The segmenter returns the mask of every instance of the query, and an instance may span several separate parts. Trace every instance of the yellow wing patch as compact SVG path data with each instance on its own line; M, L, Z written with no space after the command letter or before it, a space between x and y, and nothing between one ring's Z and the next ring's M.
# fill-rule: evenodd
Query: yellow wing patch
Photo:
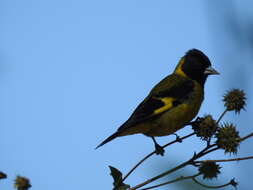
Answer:
M176 98L169 97L166 97L162 98L156 98L158 99L164 103L164 106L160 108L155 110L154 113L154 114L158 114L167 110L173 107L173 102L175 99Z
M174 72L175 73L181 76L186 77L188 76L183 72L182 67L183 63L184 65L185 59L186 58L181 58L181 59L178 64Z

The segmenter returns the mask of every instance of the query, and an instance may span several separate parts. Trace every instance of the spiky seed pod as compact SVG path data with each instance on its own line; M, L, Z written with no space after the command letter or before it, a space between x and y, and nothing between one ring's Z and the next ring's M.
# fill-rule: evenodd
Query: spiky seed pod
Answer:
M208 140L216 131L218 127L217 126L216 122L212 117L211 115L205 115L204 117L200 118L198 118L198 120L192 124L192 127L195 132L197 136L204 140Z
M7 178L7 175L4 173L0 171L0 179L4 179Z
M234 178L230 181L230 183L233 187L237 188L238 182L236 182Z
M231 89L233 90L229 90L223 97L224 105L227 109L229 111L235 111L235 113L240 113L241 109L245 109L244 108L246 104L246 99L245 94L243 90L235 89Z
M29 179L21 176L17 176L15 180L14 187L18 190L28 190L31 186Z
M217 130L216 137L217 138L216 143L219 147L225 150L225 153L231 153L236 154L237 152L238 147L240 142L240 138L239 133L236 129L236 128L233 124L225 123L222 127Z
M221 167L217 164L214 162L202 162L200 166L199 167L199 171L202 175L203 173L203 179L208 179L217 178L217 176L220 172Z

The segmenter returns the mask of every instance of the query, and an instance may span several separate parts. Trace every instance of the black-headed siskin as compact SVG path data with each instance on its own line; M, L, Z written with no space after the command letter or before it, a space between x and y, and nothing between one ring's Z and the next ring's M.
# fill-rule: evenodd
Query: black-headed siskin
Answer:
M166 136L174 133L188 123L197 115L204 97L204 87L206 80L209 75L219 74L216 70L211 67L211 63L208 57L202 52L196 49L192 49L187 52L180 60L173 73L162 80L151 90L149 94L137 107L128 120L119 127L117 131L97 146L97 148L118 137L123 136L141 133L153 139L157 148L158 144L154 140L154 136Z

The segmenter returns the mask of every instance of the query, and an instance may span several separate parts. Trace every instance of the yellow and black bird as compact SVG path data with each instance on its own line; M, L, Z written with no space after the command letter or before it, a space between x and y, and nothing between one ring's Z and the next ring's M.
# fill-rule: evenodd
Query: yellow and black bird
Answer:
M127 121L120 126L117 131L106 139L100 144L96 148L101 146L118 137L123 136L141 133L152 138L155 144L157 154L163 155L162 147L155 141L154 136L164 136L172 134L183 127L193 119L197 115L204 97L204 85L208 76L210 75L219 74L216 70L211 67L211 63L208 57L202 52L196 49L191 49L181 58L173 73L162 80L151 90L149 94L138 106Z

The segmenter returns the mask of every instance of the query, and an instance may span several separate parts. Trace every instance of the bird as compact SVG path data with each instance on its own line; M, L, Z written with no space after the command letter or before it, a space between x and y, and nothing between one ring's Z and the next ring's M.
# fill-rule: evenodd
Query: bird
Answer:
M209 75L217 75L220 73L213 68L209 59L203 52L197 49L189 49L179 61L173 73L167 76L151 89L150 93L147 96L136 108L130 116L117 130L117 131L107 138L95 148L96 149L118 137L136 134L143 134L146 136L151 137L154 143L156 154L164 155L164 149L156 142L155 137L161 136L165 136L173 134L177 131L182 128L195 118L198 113L204 98L204 85Z

